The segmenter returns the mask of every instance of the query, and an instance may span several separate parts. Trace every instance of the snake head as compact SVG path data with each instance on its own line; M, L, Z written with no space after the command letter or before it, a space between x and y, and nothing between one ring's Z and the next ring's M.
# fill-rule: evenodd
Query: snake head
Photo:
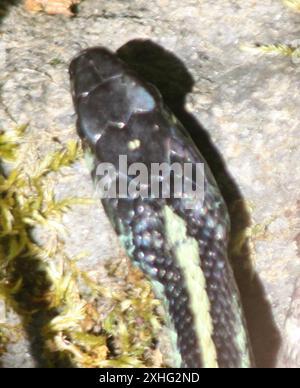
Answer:
M126 131L127 125L134 114L153 112L162 99L155 88L139 79L136 74L129 69L126 64L119 59L117 55L102 47L95 47L83 51L72 60L70 66L69 70L71 82L72 96L78 119L77 126L79 134L84 141L94 150L97 143L102 136L111 129L115 131ZM114 136L114 142L118 141Z
M84 95L91 92L98 84L104 82L109 79L120 74L124 65L117 59L115 55L105 48L101 47L94 47L81 51L77 56L73 58L69 67L69 71L71 79L72 95L75 102Z

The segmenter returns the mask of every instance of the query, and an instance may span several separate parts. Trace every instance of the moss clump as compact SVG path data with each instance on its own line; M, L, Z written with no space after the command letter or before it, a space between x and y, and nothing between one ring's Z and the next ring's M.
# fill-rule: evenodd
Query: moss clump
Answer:
M81 150L77 143L73 141L46 156L42 161L36 158L36 162L26 166L26 125L13 131L0 133L0 160L6 162L2 167L0 177L0 296L5 302L7 309L12 308L20 315L23 327L26 331L32 346L31 351L39 366L52 367L72 366L77 367L136 367L157 365L155 358L154 340L160 326L160 320L156 310L158 303L153 297L149 284L136 269L130 269L124 259L108 268L109 284L101 284L88 273L80 270L76 264L76 259L71 260L64 252L64 245L59 235L63 229L61 217L73 204L90 202L80 198L66 198L58 200L54 193L52 177L81 157ZM0 355L6 351L7 344L13 340L5 328L0 325ZM46 243L38 243L34 237L36 230L41 228L47 237Z
M269 45L257 44L255 45L246 45L242 46L242 49L256 53L261 54L267 54L275 56L281 56L292 57L296 59L300 60L300 48L295 46L284 44L271 44Z

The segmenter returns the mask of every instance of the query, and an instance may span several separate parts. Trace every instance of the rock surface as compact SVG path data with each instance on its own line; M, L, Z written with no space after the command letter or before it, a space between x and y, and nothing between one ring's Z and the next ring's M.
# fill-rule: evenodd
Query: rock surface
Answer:
M255 43L296 42L299 38L299 15L286 8L280 1L205 0L144 0L116 1L86 0L80 4L78 16L72 18L27 13L21 5L11 7L0 23L0 129L9 129L29 121L36 148L43 154L54 139L64 142L70 138L76 138L74 113L69 90L68 65L72 57L83 48L99 45L116 50L131 40L142 39L151 41L133 43L129 47L137 48L137 62L150 50L162 47L184 63L186 74L182 81L181 97L186 97L186 111L165 91L170 104L185 124L193 122L193 134L215 173L231 209L233 225L233 237L239 242L242 228L246 237L241 249L233 255L246 310L258 366L295 366L300 358L295 349L290 356L293 360L290 364L285 349L290 349L289 343L299 333L300 321L289 316L296 309L292 307L299 304L299 293L300 255L300 163L300 113L300 64L291 58L255 56L239 47L244 44ZM91 253L80 265L84 268L93 268L107 258L119 257L121 251L102 210L96 205L86 209L76 209L64 220L68 228L67 249L73 256L84 250ZM67 179L57 189L61 192L91 195L92 189L88 171L79 163ZM25 339L14 345L2 359L3 367L31 366L28 344ZM0 322L8 318L0 309ZM252 277L247 275L252 266Z

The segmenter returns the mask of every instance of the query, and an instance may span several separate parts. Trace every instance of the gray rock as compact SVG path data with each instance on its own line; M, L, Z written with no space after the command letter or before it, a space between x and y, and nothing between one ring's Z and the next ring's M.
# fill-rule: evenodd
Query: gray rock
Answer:
M300 274L299 248L300 126L299 106L300 102L300 65L290 58L260 57L240 49L241 44L256 43L292 42L297 40L299 16L282 5L280 1L244 1L152 0L111 1L87 0L81 3L77 17L71 18L27 14L21 6L11 8L9 14L2 20L0 38L0 129L9 129L29 121L36 149L43 153L49 149L53 136L63 142L76 137L74 112L69 91L68 65L71 59L79 50L90 46L101 45L116 50L129 41L136 39L147 39L169 51L183 62L193 79L193 85L182 85L186 98L186 109L205 130L199 136L201 149L212 166L232 211L233 234L237 239L239 230L246 227L247 238L242 251L233 258L245 305L258 366L290 366L284 351L293 335L288 334L289 327L299 330L299 320L285 321L297 294L294 290ZM77 254L83 249L92 253L80 265L84 268L90 269L102 263L103 259L118 257L121 251L101 208L96 205L87 210L77 209L64 218L69 231L66 243L69 254ZM76 164L68 181L58 183L58 192L92 195L92 188L87 170L80 164ZM4 366L20 366L24 357L26 340L17 351L11 348L3 361ZM191 117L179 111L182 120L191 123ZM176 111L176 104L170 95L170 100ZM249 278L249 266L255 269ZM293 359L299 360L299 356L294 354Z

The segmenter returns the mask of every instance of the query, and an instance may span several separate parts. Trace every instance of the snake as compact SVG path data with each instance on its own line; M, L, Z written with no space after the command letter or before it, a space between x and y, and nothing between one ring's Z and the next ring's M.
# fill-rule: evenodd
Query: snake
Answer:
M240 296L228 255L228 244L230 233L230 219L225 202L209 167L187 131L166 105L160 93L155 86L147 82L115 53L104 47L92 47L82 51L72 59L69 68L72 97L77 118L77 130L89 159L93 180L98 183L104 176L97 173L100 164L108 164L115 169L115 181L120 184L121 180L127 178L127 188L134 183L134 177L124 174L119 165L120 155L125 156L128 164L140 163L150 169L154 163L203 165L203 198L192 198L192 206L188 206L190 198L186 196L176 196L172 190L170 196L133 195L110 197L101 196L103 207L128 256L134 265L139 267L150 281L155 294L163 303L172 346L172 366L182 368L254 368L253 356Z

